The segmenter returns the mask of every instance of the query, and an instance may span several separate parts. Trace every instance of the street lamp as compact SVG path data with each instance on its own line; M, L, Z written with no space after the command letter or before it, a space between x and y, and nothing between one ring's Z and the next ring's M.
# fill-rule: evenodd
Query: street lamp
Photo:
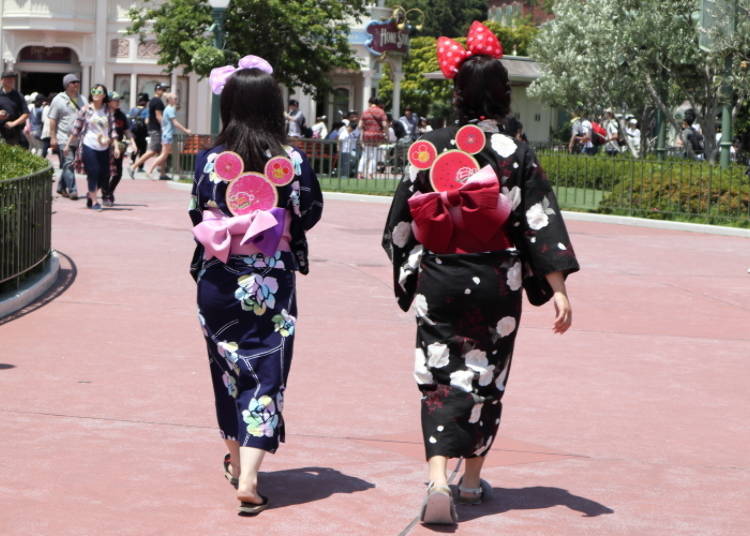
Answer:
M214 35L214 46L221 51L224 47L224 23L225 13L231 0L207 0L212 10L213 23L211 27ZM220 117L220 103L219 96L212 94L211 129L211 134L215 136L219 133Z
M407 10L401 6L395 6L392 13L392 17L397 23L397 28L403 31L404 29L411 30L412 27L417 31L421 31L423 28L425 18L425 14L421 9L413 8ZM413 13L416 14L416 24L411 24L409 21L409 15Z

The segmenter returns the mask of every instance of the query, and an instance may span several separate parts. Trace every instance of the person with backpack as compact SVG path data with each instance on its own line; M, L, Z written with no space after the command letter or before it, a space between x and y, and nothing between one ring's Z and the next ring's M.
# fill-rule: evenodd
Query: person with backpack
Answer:
M695 118L694 111L691 115L692 110L688 110L682 122L682 130L680 136L684 149L684 156L691 159L704 160L704 140L703 135L696 130L693 125Z
M131 153L131 164L141 157L147 150L147 139L148 133L147 124L148 112L147 105L149 101L149 95L146 93L141 93L138 97L137 103L135 107L131 108L128 114L128 120L135 144L136 150ZM134 168L129 168L131 178L134 178ZM143 170L142 164L139 170Z

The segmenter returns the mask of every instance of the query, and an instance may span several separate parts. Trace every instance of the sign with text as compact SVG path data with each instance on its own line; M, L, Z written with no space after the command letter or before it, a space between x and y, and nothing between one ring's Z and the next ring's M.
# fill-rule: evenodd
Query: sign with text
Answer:
M367 33L371 36L365 46L375 55L379 56L386 52L390 52L407 53L409 45L409 37L408 32L398 29L396 20L390 20L381 22L372 21L366 28Z

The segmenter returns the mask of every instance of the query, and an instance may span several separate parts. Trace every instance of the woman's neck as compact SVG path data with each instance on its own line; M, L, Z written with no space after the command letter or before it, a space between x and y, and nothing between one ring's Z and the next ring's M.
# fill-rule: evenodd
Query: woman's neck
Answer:
M92 104L93 108L98 111L102 109L103 105L103 102L96 102L95 100Z

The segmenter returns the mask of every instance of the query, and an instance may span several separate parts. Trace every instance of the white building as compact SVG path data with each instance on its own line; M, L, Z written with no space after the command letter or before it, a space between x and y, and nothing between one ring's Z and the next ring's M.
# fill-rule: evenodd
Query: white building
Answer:
M125 34L130 22L128 11L133 5L133 0L0 0L0 54L3 70L14 70L20 74L19 89L25 95L37 91L47 94L62 91L62 78L67 72L81 75L82 91L86 92L94 83L102 83L124 96L120 106L126 111L134 105L138 93L145 92L152 96L156 83L168 83L179 96L178 119L194 132L205 133L210 132L211 95L207 80L199 81L199 76L178 71L168 73L157 63L158 48L154 40L139 43L139 37ZM300 101L300 107L311 125L317 115L327 115L329 125L340 117L339 112L365 109L372 92L379 82L383 57L368 48L368 41L372 36L366 31L370 20L352 28L350 41L361 69L357 71L338 70L331 74L333 89L318 103L310 96L293 91L286 94ZM400 73L404 46L401 51L391 50L385 55L395 73ZM388 8L372 7L372 20L387 19L392 11ZM404 35L384 35L403 41ZM394 108L398 113L398 99L394 99Z

